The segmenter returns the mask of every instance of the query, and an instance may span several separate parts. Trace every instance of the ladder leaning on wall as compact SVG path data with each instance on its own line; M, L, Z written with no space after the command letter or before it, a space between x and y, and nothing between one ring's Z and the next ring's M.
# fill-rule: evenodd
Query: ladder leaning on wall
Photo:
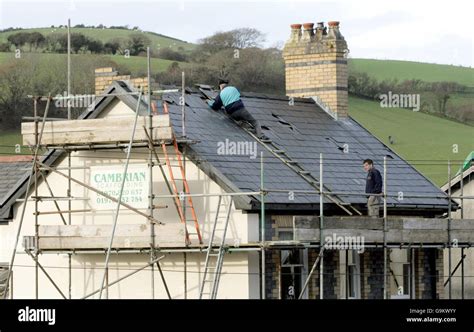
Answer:
M226 251L225 246L226 235L230 217L230 213L232 208L233 200L231 196L230 197L227 209L225 209L225 203L221 195L219 197L215 219L210 238L208 244L203 277L200 289L199 299L203 299L205 295L209 296L209 299L216 299L220 280L224 256ZM214 249L214 241L216 233L217 225L221 221L224 221L224 226L220 243L218 247ZM221 215L223 210L225 211L225 216Z
M177 165L172 165L166 142L161 144L169 174L171 188L174 196L173 198L178 211L178 214L181 222L185 224L186 240L187 245L191 244L191 239L190 235L196 235L199 243L202 244L202 237L197 216L190 193L190 189L186 177L182 154L179 149L174 131L172 134L172 143L177 161ZM163 103L163 110L165 114L169 114L167 103ZM184 191L178 190L178 181L182 181ZM194 227L195 232L189 232L188 226ZM156 105L152 103L153 112L156 113ZM187 215L188 207L191 214L190 219L188 219ZM177 167L180 170L175 174ZM182 194L187 195L183 198Z

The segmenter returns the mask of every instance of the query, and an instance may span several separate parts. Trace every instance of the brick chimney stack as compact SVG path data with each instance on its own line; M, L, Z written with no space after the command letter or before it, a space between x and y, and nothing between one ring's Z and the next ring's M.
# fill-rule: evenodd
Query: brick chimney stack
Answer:
M347 44L339 29L339 21L330 21L327 29L323 22L319 22L315 29L313 23L297 24L291 24L291 34L283 49L283 57L285 61L286 87L286 95L294 97L312 97L338 120L348 116L348 76L346 55L348 51Z
M147 77L133 78L129 75L120 75L114 68L110 67L105 67L101 68L95 68L95 95L100 95L111 85L113 81L126 81L130 84L136 89L143 87L144 92L147 92L148 86L148 82ZM152 78L152 89L156 88L155 87L154 81Z

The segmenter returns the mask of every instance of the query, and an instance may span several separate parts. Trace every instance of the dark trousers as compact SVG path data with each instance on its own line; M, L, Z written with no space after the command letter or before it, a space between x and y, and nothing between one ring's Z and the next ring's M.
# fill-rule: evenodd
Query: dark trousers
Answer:
M246 108L242 108L240 109L235 111L230 114L231 118L237 121L241 121L249 123L253 128L252 132L258 137L262 136L261 128L258 122L250 113Z

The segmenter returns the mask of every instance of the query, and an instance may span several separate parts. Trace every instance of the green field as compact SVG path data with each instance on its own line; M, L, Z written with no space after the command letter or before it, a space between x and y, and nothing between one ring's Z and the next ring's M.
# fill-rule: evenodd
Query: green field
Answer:
M81 33L88 37L102 41L104 43L114 38L122 38L127 39L132 34L137 33L137 31L121 29L108 29L86 28L72 28L70 32L77 33ZM166 47L170 47L176 51L180 47L186 50L192 50L195 46L194 44L190 43L170 37L154 34L154 33L138 31L140 33L144 33L151 41L151 47L155 49ZM36 28L34 29L26 29L4 32L0 32L0 43L6 42L9 35L20 32L39 32L45 36L46 36L52 33L67 33L67 28Z
M121 55L95 55L97 56L109 59L120 65L126 66L130 70L133 75L143 75L147 70L147 61L146 57L135 56L131 56L127 58ZM67 56L66 54L46 53L25 53L29 56L32 56L53 61L57 63L64 63ZM166 70L170 64L175 61L170 60L151 58L151 67L152 73L160 72ZM0 64L4 63L15 58L13 53L0 52ZM73 54L71 58L72 64L74 66L74 59L91 56L87 54Z
M140 57L136 56L127 58L121 55L116 55L112 56L106 56L119 65L125 66L130 70L132 74L137 75L142 75L146 73L147 69L147 59L144 57ZM175 61L155 58L151 58L151 69L152 73L161 72L166 70L170 64L177 61ZM181 68L187 64L185 63L177 62L180 64Z
M14 146L17 144L21 144L21 136L19 132L13 131L4 132L2 131L0 135L0 155L15 154L15 150ZM30 152L27 148L23 148L21 152L19 153L23 154L27 154Z
M451 93L446 105L448 109L455 108L474 111L472 109L474 102L474 68L457 66L433 64L407 61L389 60L361 59L349 59L349 72L363 72L380 81L397 78L400 83L404 80L418 79L428 82L451 81L469 87L468 91L464 92ZM427 92L421 93L422 103L427 102L434 106L436 97L433 93ZM472 119L468 124L473 125Z
M474 150L474 127L419 112L397 108L381 108L377 102L354 97L349 98L349 112L352 117L388 146L414 166L439 186L447 182L447 169L446 160L451 160L453 173L457 172L464 159L470 151ZM396 143L391 146L388 141L388 136L392 136ZM458 145L458 153L453 153L453 144Z
M417 79L423 80L428 82L443 81L451 81L474 88L474 69L466 67L425 63L407 61L389 60L361 59L349 59L349 71L366 72L370 76L381 81L383 80L396 78L400 81L406 80Z

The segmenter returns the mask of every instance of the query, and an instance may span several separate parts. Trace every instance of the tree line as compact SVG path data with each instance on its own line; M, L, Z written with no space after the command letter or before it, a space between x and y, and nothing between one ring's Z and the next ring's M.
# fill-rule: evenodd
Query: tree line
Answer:
M150 45L150 39L144 34L139 32L133 33L127 38L113 38L104 43L101 41L87 36L81 33L71 32L71 52L78 54L109 54L113 55L118 54L125 54L126 51L130 56L142 55L146 50L146 46ZM40 50L45 53L67 53L67 33L52 33L45 36L39 32L22 32L24 31L11 34L7 38L7 42L0 44L0 52L8 52L17 49L23 49L31 52Z

